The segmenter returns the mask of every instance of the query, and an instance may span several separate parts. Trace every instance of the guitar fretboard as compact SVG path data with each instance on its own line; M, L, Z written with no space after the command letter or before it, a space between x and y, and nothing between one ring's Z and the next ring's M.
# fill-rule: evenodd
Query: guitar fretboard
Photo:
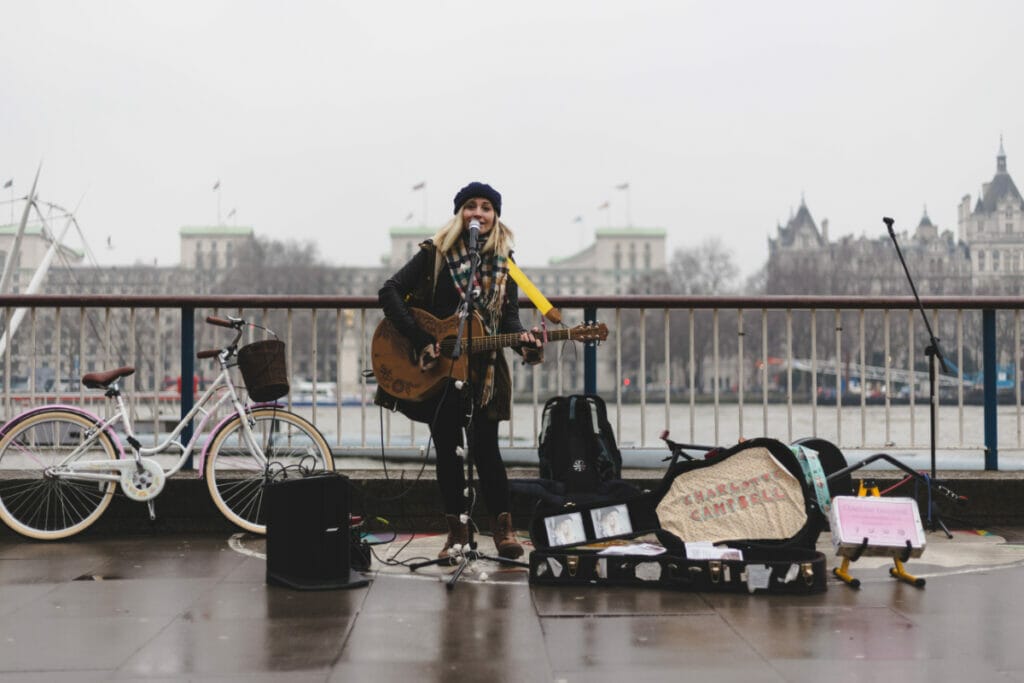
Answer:
M466 341L471 343L470 353L484 352L517 345L521 343L518 333L504 333L490 336L476 337ZM547 332L548 341L571 340L574 329L562 329ZM455 339L443 339L441 343L441 350L443 354L449 353L454 349Z

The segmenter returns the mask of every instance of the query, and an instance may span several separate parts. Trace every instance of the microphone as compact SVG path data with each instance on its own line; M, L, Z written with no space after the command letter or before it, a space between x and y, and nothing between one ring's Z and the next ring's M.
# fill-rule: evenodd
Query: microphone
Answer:
M886 224L888 231L890 235L894 236L894 232L893 227L894 219L889 217L883 217L882 220Z
M475 252L478 248L477 246L479 233L481 228L479 220L474 219L470 221L468 230L469 234L468 247L471 252Z

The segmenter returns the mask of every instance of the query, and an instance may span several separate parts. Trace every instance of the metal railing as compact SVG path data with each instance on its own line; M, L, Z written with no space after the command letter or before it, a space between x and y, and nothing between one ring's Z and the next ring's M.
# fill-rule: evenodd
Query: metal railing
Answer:
M675 440L715 445L763 435L788 441L809 436L825 438L845 449L908 451L927 449L930 441L925 330L912 297L732 297L612 296L551 298L567 320L605 320L611 333L604 345L561 345L549 350L543 366L513 368L514 407L505 446L532 450L536 444L543 401L553 395L586 391L604 395L627 463L659 447L658 434L672 428ZM373 380L368 375L371 335L380 315L376 297L276 296L0 296L2 320L10 320L18 308L28 309L24 324L0 357L5 419L39 403L68 401L99 405L104 398L75 384L81 373L132 364L138 372L125 383L134 412L157 433L191 406L191 392L179 388L202 383L203 368L196 365L195 351L217 345L221 334L200 323L206 315L233 313L277 332L287 345L294 392L281 401L309 415L338 450L371 456L382 448L415 451L426 440L427 428L372 406ZM998 469L1000 452L1012 457L1024 449L1019 373L1022 300L1010 297L930 297L922 302L953 372L937 377L938 449L945 457L970 457L988 469ZM310 406L295 392L298 376L308 380ZM523 322L541 320L524 299ZM335 388L333 401L317 397L323 387ZM250 341L264 333L252 329Z

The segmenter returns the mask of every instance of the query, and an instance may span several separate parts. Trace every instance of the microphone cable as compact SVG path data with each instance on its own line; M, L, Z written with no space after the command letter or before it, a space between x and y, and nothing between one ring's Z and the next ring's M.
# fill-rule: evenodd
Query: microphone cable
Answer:
M408 486L395 495L387 496L372 496L368 494L363 496L364 505L368 497L378 504L396 502L400 502L399 517L405 517L405 499L422 479L433 443L433 429L437 422L442 408L455 381L453 378L454 362L449 368L443 391L434 410L433 416L428 424L428 437L426 446L422 450L420 466L414 478L408 480ZM375 558L385 566L404 566L416 561L429 558L411 558L400 560L396 559L417 536L417 532L412 532L402 545L387 558L381 558L371 549ZM384 433L384 407L379 405L379 417L381 460L386 482L391 482L391 476L387 466ZM365 515L366 519L382 520L387 524L391 523L387 520L377 515ZM379 545L397 540L397 532L393 532L391 541L383 541L373 545ZM405 481L404 470L397 480L401 482Z

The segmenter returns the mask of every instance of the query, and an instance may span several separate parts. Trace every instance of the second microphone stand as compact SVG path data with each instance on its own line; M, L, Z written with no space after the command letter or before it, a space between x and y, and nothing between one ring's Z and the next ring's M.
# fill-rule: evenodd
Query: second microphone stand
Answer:
M939 339L935 336L899 245L893 227L894 219L884 216L883 221L886 226L906 275L929 337L929 343L924 350L928 361L930 433L930 479L933 483L936 478L937 411L938 401L936 363L943 373L950 373L949 368L939 348ZM941 528L949 539L953 537L941 518L935 502L931 500L931 491L929 485L929 498L928 521L931 532Z

